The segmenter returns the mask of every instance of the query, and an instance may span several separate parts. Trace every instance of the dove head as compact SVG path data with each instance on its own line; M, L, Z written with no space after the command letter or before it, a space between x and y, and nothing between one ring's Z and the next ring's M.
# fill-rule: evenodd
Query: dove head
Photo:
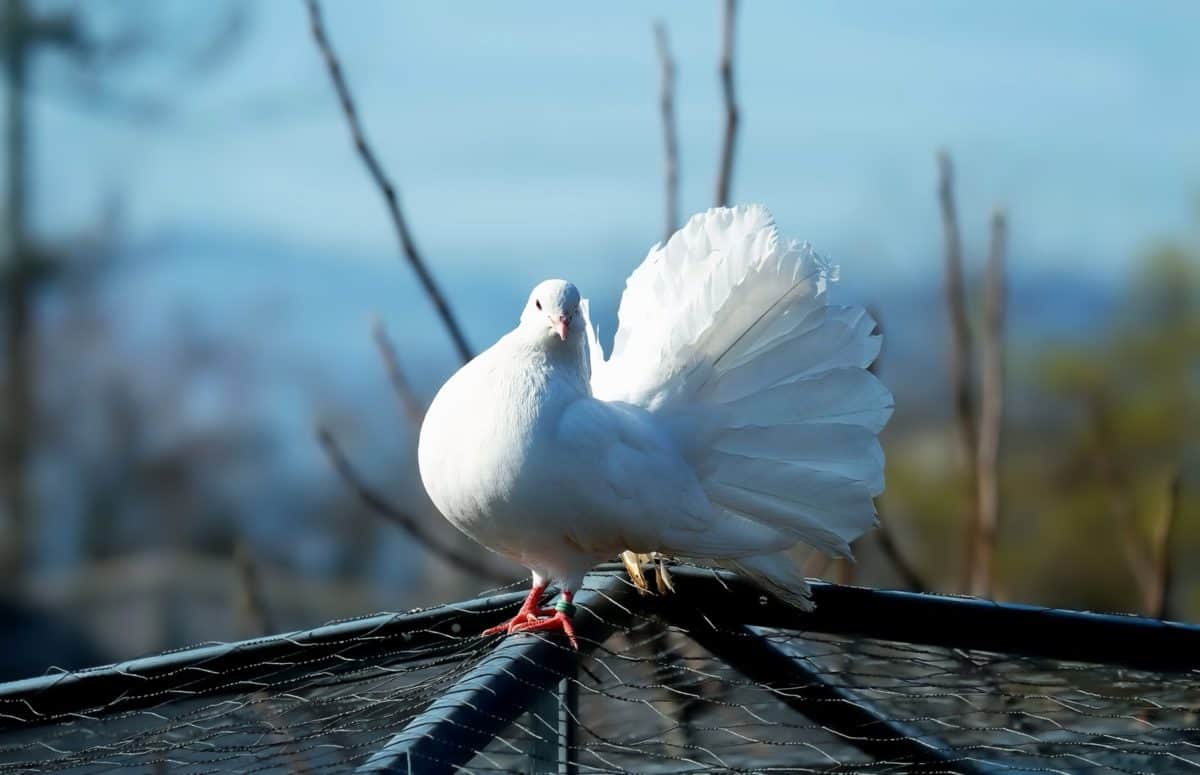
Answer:
M533 289L521 317L521 328L532 336L542 338L550 342L557 341L562 342L579 340L583 335L584 322L580 313L580 294L573 284L562 280L554 279L542 282Z

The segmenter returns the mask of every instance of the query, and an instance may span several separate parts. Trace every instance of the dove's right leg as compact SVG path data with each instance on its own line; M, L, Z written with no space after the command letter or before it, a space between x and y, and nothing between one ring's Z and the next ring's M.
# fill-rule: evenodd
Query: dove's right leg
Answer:
M559 599L548 618L539 618L531 615L526 622L513 625L509 632L558 632L565 635L572 649L578 651L579 647L572 621L575 607L572 601L572 594L570 590L564 588Z
M507 634L511 635L522 632L539 632L556 631L565 634L573 649L578 650L578 644L571 619L574 613L573 594L572 590L582 582L582 573L563 584L559 601L551 608L543 608L540 604L550 579L537 572L532 572L532 589L518 612L512 619L485 630L481 635Z

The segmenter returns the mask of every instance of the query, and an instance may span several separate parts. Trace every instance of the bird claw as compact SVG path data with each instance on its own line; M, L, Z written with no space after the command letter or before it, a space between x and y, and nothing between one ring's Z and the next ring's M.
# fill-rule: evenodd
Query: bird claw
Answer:
M514 627L518 625L524 618L531 614L520 614L508 621L488 628L482 631L481 636L487 636L502 634L511 634Z
M525 624L537 622L544 618L553 618L557 613L555 608L538 608L530 610L522 609L512 619L484 630L481 635L486 636L498 634L512 634L518 631L517 628Z
M561 632L566 636L573 650L579 651L579 646L570 617L560 611L554 611L552 616L542 618L532 617L522 623L510 623L509 634L523 632Z
M482 636L501 634L511 635L523 632L546 632L557 631L565 634L572 648L578 652L579 647L571 620L565 613L552 609L540 609L536 612L521 612L515 617L507 622L491 627L483 631Z

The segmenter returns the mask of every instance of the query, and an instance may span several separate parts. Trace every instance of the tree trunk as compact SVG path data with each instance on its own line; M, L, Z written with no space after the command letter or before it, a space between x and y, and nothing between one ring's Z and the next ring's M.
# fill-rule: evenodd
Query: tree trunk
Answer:
M5 135L7 171L6 182L6 228L8 239L4 283L6 330L5 404L0 481L7 526L0 548L0 583L10 590L23 579L29 548L29 510L27 476L32 420L32 386L29 249L27 226L29 148L27 91L29 42L27 35L28 17L23 0L6 0L3 19L7 107Z

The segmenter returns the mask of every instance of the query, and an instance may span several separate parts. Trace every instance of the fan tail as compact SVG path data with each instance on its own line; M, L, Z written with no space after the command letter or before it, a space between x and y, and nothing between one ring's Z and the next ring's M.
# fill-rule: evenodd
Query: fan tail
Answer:
M893 396L867 369L880 352L881 340L872 317L862 308L827 304L826 291L837 270L807 245L781 240L766 208L754 205L714 209L696 216L664 245L657 245L630 278L622 299L613 356L593 361L593 390L598 398L636 403L654 413L692 466L710 500L722 511L768 526L804 545L834 556L850 556L850 543L877 524L872 498L884 489L883 455L877 436L892 414ZM775 553L737 560L739 570L771 588L803 599L806 586L787 556Z

